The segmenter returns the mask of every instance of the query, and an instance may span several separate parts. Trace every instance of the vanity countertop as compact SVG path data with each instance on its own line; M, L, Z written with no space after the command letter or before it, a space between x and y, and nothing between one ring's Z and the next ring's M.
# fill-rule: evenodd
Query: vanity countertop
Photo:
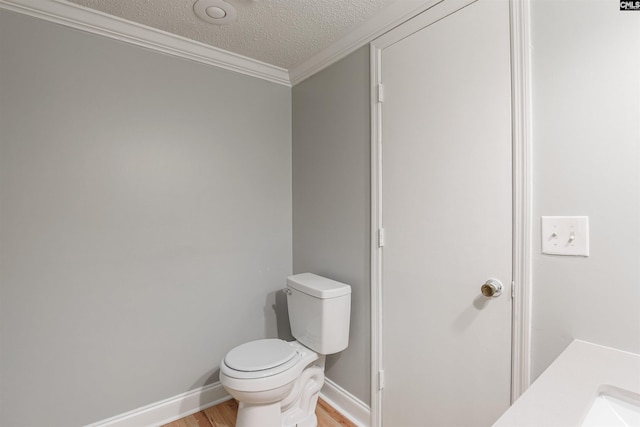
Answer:
M635 354L576 340L571 343L565 350L497 421L492 427L565 427L580 426L583 420L602 386L612 386L640 394L640 355Z

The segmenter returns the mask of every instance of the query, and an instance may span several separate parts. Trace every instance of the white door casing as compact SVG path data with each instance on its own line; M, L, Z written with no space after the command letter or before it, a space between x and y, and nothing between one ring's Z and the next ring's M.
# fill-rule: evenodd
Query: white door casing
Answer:
M483 0L479 2L447 0L372 43L372 344L372 425L404 425L420 419L420 425L490 424L509 404L509 390L515 399L528 385L528 302L528 292L517 292L514 321L514 374L511 378L511 279L517 279L518 289L528 290L528 216L528 152L527 115L528 77L514 81L513 175L512 158L510 61L509 4L506 0ZM500 298L489 300L479 294L481 283L491 275L504 282L507 291ZM527 59L521 48L527 40L518 21L519 31L513 60ZM517 14L511 13L512 26L528 9L519 4ZM378 247L377 233L385 227L385 248ZM515 221L512 247L512 214ZM377 97L384 92L384 103Z

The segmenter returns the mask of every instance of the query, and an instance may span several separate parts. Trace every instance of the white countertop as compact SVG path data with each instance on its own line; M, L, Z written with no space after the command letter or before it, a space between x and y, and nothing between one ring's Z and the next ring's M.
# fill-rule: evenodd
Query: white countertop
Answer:
M566 349L498 420L492 427L555 427L565 427L580 426L602 386L607 385L616 387L640 394L640 355L626 352L581 341L573 341Z

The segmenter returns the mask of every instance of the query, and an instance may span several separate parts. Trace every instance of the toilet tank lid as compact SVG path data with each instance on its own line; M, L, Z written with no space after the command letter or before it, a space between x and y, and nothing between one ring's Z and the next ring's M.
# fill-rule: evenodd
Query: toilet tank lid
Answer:
M351 293L351 288L349 285L310 273L302 273L287 277L287 282L288 286L299 291L311 296L322 299L326 299L339 297L347 295Z

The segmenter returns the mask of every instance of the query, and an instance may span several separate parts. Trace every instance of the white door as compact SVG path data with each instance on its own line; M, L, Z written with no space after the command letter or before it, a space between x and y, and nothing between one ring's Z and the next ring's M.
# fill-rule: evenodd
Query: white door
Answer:
M381 252L381 363L384 373L382 393L382 423L384 427L443 426L490 426L510 404L512 298L512 171L509 3L505 0L480 0L460 8L464 1L446 0L419 17L425 25L395 30L379 42L379 79L383 84L383 99L380 104L381 132L379 199L384 242ZM483 297L481 286L491 277L505 284L501 297Z

